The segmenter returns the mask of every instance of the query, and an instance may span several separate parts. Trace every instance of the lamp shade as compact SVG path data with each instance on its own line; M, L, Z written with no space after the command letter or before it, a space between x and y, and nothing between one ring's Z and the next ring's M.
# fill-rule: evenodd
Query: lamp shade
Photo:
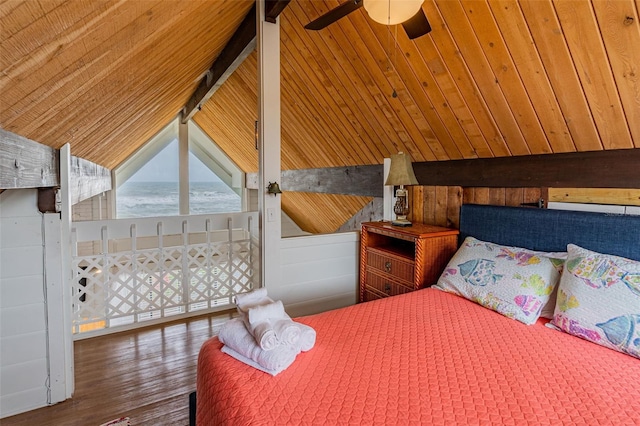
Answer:
M415 15L419 10L424 0L364 0L363 6L372 20L385 25L395 25L406 21Z
M418 182L415 176L410 157L402 152L398 152L400 153L391 155L391 163L389 173L385 185L391 185L395 186L402 185L417 185Z

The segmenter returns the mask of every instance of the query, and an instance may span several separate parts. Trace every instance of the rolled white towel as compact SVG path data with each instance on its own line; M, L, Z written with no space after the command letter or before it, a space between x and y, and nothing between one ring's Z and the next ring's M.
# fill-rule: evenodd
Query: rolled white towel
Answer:
M278 337L271 321L267 320L254 324L249 323L248 316L240 316L247 330L253 337L261 349L268 351L273 349L281 343Z
M287 319L289 318L284 309L283 303L279 299L278 301L262 305L255 306L248 309L248 317L249 323L253 325L263 322L267 320L280 319Z
M288 345L279 345L272 350L266 351L260 348L253 337L249 332L240 318L235 318L226 322L221 328L218 337L222 343L228 346L243 356L254 361L267 370L276 371L282 371L292 364L300 350L297 346L293 347Z
M282 344L291 345L297 345L300 337L301 331L300 327L296 323L287 317L286 319L273 320L273 328L275 332L276 337Z
M259 302L267 298L267 290L264 286L263 288L256 289L250 292L237 294L235 297L236 299L236 305L240 310L245 310L247 306L260 304Z
M300 349L304 352L308 351L314 347L316 339L316 331L311 327L305 324L300 323L298 322L294 322L298 327L300 331L300 336L298 342Z

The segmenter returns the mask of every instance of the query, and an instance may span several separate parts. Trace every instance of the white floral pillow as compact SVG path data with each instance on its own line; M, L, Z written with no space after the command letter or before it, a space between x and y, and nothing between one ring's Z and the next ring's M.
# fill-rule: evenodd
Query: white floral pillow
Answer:
M503 246L478 240L472 237L467 237L457 252L450 261L437 283L438 288L464 297L509 317L527 324L532 324L536 321L558 281L563 260L549 257L542 253L516 247Z
M601 254L570 244L568 244L568 258L559 285L557 302L552 324L566 332L627 354L640 358L640 262L611 255Z

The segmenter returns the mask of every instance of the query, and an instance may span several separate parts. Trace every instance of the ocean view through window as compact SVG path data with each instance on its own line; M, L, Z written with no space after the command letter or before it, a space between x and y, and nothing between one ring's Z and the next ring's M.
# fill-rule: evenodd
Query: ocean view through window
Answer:
M179 215L178 150L177 139L170 143L129 178L117 188L116 205L116 218L131 218ZM241 197L190 151L189 156L189 212L194 215L215 213L238 212L242 210Z
M178 182L144 182L128 181L118 188L117 205L117 218L124 218L179 215ZM239 196L223 182L190 182L190 214L199 214L233 212L241 211L241 201Z

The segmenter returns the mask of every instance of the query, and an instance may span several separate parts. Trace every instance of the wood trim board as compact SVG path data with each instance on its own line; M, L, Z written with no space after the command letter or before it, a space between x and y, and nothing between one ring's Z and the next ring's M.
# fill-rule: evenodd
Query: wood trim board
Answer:
M548 188L548 197L550 202L567 202L574 203L597 204L632 206L640 206L640 189L623 189L609 188L605 189L599 188Z

